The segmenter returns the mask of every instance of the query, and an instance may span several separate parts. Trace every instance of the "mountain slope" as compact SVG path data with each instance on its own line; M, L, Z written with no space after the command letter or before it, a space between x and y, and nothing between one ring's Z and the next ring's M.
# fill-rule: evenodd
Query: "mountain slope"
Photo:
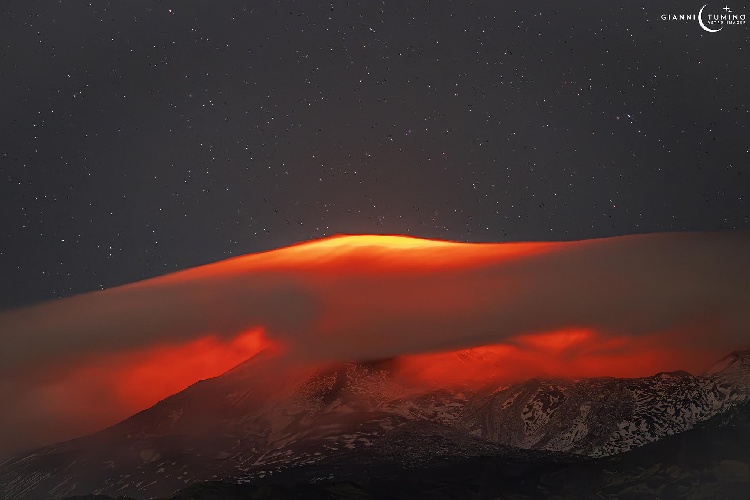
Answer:
M618 454L687 430L748 400L750 383L749 352L737 352L703 377L677 372L636 379L529 380L509 387L492 384L424 389L399 377L395 361L345 364L310 370L279 369L263 354L221 376L197 384L100 433L42 449L0 465L0 498L60 498L75 494L102 493L140 498L166 495L194 483L229 478L242 482L266 481L299 470L335 472L356 463L389 464L399 470L430 466L438 459L453 464L479 459L509 463L551 464L571 455L600 457ZM329 476L305 477L305 481L324 480Z
M285 499L351 498L431 499L452 498L583 498L651 499L712 498L736 499L746 498L750 480L750 406L746 403L697 425L690 430L615 456L595 459L530 453L507 458L494 456L458 457L434 457L424 463L408 466L390 456L376 457L370 453L351 452L305 466L288 469L275 476L243 484L213 481L195 484L168 497L173 500L278 498ZM431 437L426 429L414 441Z

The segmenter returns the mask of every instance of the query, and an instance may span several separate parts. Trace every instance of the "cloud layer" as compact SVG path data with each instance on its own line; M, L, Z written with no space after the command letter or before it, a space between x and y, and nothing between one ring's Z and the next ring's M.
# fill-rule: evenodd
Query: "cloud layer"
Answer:
M464 244L393 237L356 236L333 238L230 260L133 284L0 314L0 396L12 410L1 419L0 453L95 429L180 388L180 381L139 400L140 390L174 372L185 373L182 384L215 375L271 343L284 345L285 356L301 361L366 360L500 344L517 351L504 351L509 366L519 366L517 375L572 371L588 365L585 375L621 375L622 359L651 371L661 362L673 368L699 369L727 351L750 344L750 236L746 233L690 233L641 235L566 243ZM69 413L81 425L46 434L34 443L25 421L50 429L63 423ZM102 411L87 409L85 423L66 400L80 406L99 393ZM556 350L550 332L589 332ZM98 376L80 377L81 370L94 368Z

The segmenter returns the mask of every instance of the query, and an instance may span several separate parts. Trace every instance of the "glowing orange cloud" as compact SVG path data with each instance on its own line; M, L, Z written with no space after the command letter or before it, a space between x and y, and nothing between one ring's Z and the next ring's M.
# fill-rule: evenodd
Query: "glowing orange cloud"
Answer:
M70 438L95 429L105 422L114 423L150 406L198 381L218 376L263 351L281 352L281 345L267 339L261 329L253 329L228 340L211 335L180 343L148 346L132 351L81 357L71 363L57 362L50 365L34 366L17 375L15 382L20 383L12 397L18 404L15 409L17 413L5 412L6 425L22 426L24 421L35 428L30 444L39 445L51 440ZM10 388L0 386L0 393Z
M470 386L474 388L488 383L505 384L521 381L534 377L555 378L580 378L604 376L634 378L652 375L661 371L674 371L689 368L700 370L711 360L718 359L718 354L712 351L712 356L695 356L695 351L660 345L666 335L637 339L626 337L614 338L600 335L591 330L574 329L554 332L518 336L506 343L452 351L405 356L399 359L398 371L407 383L430 387Z
M118 398L126 402L132 413L152 405L162 399L183 389L196 381L216 377L266 349L279 347L265 338L261 329L255 329L228 340L223 340L214 336L208 336L177 345L165 345L148 348L141 352L137 352L105 356L103 362L95 366L88 367L104 373L112 379L111 385L115 390ZM113 370L106 368L109 364L118 368Z
M0 314L0 397L11 410L0 415L0 450L31 444L32 436L54 439L52 420L61 429L57 436L92 430L122 418L199 379L221 373L268 345L283 345L278 358L295 365L398 357L403 376L422 383L475 383L490 379L510 381L533 376L633 376L674 369L700 370L731 349L747 346L750 329L750 237L746 233L692 234L641 235L579 242L470 244L392 236L341 236L236 258L137 283ZM70 417L74 405L88 406L88 417Z

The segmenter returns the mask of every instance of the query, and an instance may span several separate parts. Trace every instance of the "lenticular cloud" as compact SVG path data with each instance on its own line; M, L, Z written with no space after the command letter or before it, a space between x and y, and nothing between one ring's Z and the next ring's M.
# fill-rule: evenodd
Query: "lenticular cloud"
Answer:
M638 336L704 324L712 328L702 336L694 331L685 343L744 341L749 311L748 289L750 237L744 234L659 234L565 243L467 244L387 236L354 236L338 237L229 260L129 285L5 313L0 318L3 348L0 352L0 369L51 358L130 349L197 338L210 334L228 337L262 326L269 337L285 343L298 355L326 359L365 359L502 342L517 335L579 327L593 328L602 333Z
M730 349L747 346L750 339L750 236L746 233L686 233L630 236L580 242L469 244L392 236L341 236L240 257L129 285L0 314L0 394L13 409L0 424L22 442L1 438L7 449L26 445L18 428L45 415L82 423L76 412L62 407L59 400L97 398L104 416L70 432L82 432L123 417L195 381L218 374L270 345L289 363L351 362L411 355L413 362L405 370L425 379L443 380L451 362L442 352L481 347L502 358L502 376L510 378L549 372L558 376L643 374L660 367L698 370Z

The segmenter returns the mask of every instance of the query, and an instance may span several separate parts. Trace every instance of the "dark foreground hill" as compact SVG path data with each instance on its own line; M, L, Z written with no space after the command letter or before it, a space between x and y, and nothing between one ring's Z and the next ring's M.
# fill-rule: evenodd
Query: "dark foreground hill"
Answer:
M546 458L540 455L506 459L498 457L474 457L459 459L438 459L413 467L406 466L403 461L391 460L372 461L372 457L356 454L292 469L272 478L243 484L215 481L195 484L167 498L174 500L263 499L391 498L396 499L421 498L593 498L651 499L706 498L747 498L750 477L750 405L745 404L685 432L613 457L586 459L557 456ZM112 498L89 496L74 498L103 500ZM334 479L314 480L322 476L334 476ZM405 442L404 454L409 454L409 445Z

